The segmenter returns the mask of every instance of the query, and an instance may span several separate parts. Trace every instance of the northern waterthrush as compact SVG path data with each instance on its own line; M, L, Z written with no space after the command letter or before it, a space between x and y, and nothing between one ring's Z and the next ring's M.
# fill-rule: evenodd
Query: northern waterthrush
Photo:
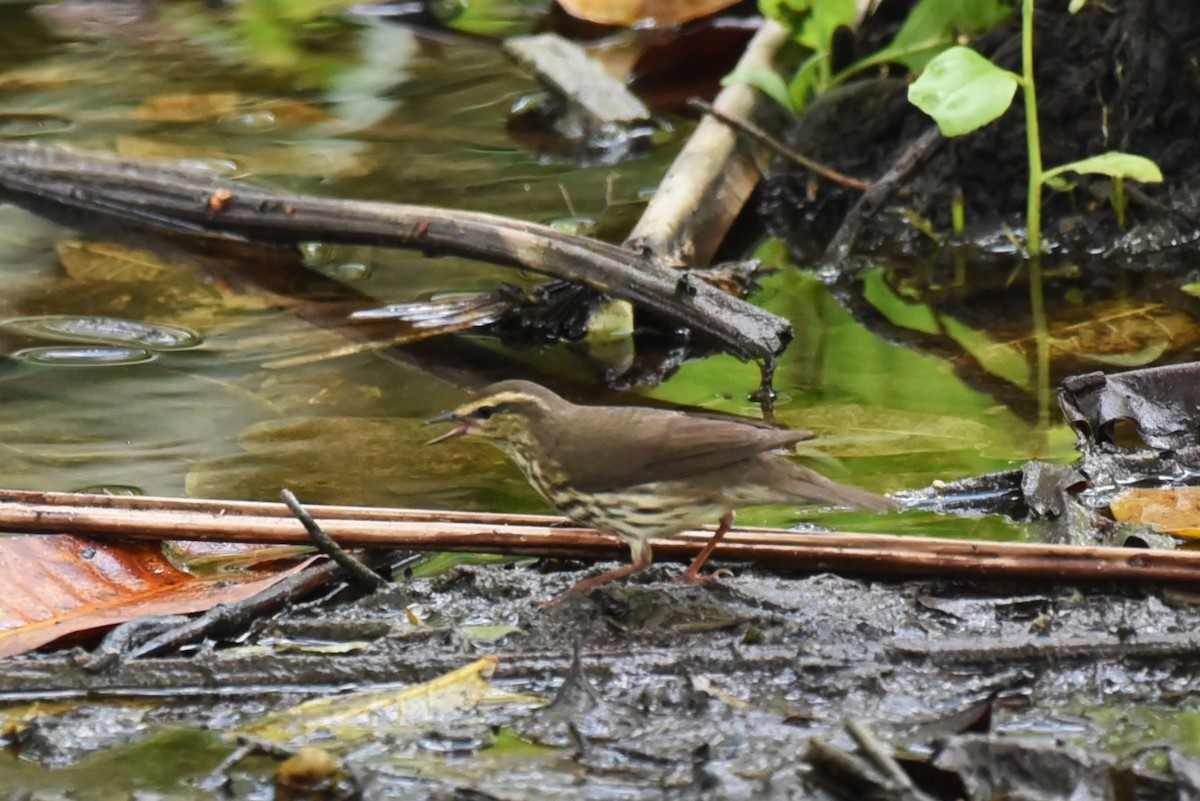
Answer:
M477 398L427 422L455 422L457 426L428 444L468 435L484 438L508 454L543 498L573 521L620 536L630 544L632 564L579 582L565 594L578 593L647 568L652 560L649 538L668 537L715 520L721 521L715 534L681 577L681 581L702 581L698 571L731 525L735 508L784 503L822 502L884 512L897 506L887 498L835 482L774 452L813 437L811 432L782 429L750 419L636 407L575 405L531 381L510 380L491 385Z

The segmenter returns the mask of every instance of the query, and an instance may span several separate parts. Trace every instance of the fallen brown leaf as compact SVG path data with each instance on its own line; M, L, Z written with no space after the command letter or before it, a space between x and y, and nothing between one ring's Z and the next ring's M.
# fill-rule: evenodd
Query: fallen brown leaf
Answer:
M155 543L105 543L70 535L44 535L0 538L0 599L0 658L32 650L69 635L95 631L147 615L185 614L205 610L217 604L234 602L256 594L303 567L303 563L287 569L241 575L224 573L203 577L192 576L169 562Z

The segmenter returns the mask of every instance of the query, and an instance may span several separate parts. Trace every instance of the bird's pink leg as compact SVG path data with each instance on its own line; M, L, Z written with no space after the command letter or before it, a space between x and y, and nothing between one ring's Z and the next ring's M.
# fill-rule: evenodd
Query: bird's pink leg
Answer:
M644 570L649 567L652 561L652 552L648 544L643 540L630 540L630 546L632 560L630 564L596 576L580 580L569 589L549 600L539 604L540 608L552 608L571 595L577 595L586 593L593 589L618 579L633 575Z
M685 572L676 577L677 582L693 584L704 583L716 578L716 574L708 576L701 576L699 571L711 555L719 543L732 526L735 513L729 510L721 519L717 529L701 551L694 559Z

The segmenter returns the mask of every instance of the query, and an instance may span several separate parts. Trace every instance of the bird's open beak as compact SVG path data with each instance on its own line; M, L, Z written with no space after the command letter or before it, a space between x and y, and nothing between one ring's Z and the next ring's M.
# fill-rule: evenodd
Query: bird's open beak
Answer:
M467 434L471 429L471 423L460 418L453 412L447 412L425 421L424 425L452 422L458 424L455 428L426 442L425 445L432 445Z

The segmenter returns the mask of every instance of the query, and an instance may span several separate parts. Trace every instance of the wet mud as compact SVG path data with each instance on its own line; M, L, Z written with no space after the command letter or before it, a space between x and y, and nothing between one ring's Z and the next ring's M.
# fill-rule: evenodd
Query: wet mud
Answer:
M747 570L701 587L670 584L666 567L655 567L646 577L542 610L533 603L565 588L580 572L514 564L488 567L460 566L437 578L414 580L350 602L333 600L266 621L244 646L122 664L101 673L87 673L66 653L21 657L7 662L0 689L7 697L87 693L91 702L33 734L21 758L49 765L69 764L84 750L124 742L165 723L223 730L243 718L342 687L426 681L489 653L500 657L494 685L551 700L547 705L501 705L359 746L349 758L373 792L392 798L528 798L531 785L545 798L816 798L853 796L865 785L894 798L895 782L871 768L846 726L857 720L890 752L902 754L924 797L1067 797L1072 788L1089 787L1088 797L1121 797L1118 778L1149 799L1187 791L1197 764L1169 737L1172 711L1200 691L1200 611L1195 598L1172 590L980 585L932 581L898 583L824 575L780 576ZM283 642L353 642L346 654L268 653L249 645ZM488 758L505 733L548 748L520 758ZM512 627L497 641L482 642L471 634L479 624ZM1165 739L1147 748L1147 717L1160 721ZM867 765L861 774L846 775L833 753ZM426 622L416 626L404 610L418 610ZM145 699L166 694L171 704L145 704ZM118 716L111 710L143 698Z

